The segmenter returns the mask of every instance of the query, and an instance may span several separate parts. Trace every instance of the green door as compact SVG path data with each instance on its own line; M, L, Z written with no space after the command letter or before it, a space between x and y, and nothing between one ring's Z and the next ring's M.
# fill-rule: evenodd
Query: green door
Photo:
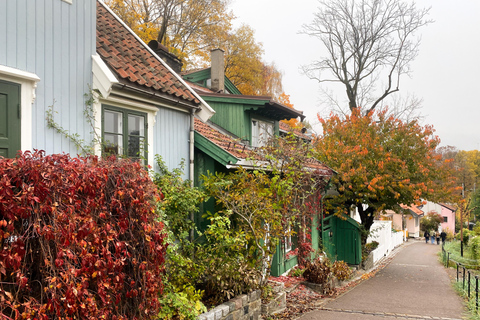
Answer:
M21 144L20 135L21 131L20 120L20 85L18 84L2 81L0 81L0 156L8 158L12 158L16 156L17 151L21 149Z

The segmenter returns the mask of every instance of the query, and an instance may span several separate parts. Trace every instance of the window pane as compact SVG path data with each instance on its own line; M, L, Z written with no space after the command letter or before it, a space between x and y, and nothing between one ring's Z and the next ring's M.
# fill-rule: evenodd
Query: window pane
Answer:
M130 135L134 135L144 137L144 133L145 125L144 126L145 120L143 116L132 115L128 115L128 134Z
M258 137L259 133L258 126L258 122L255 120L253 120L252 123L252 138L251 145L255 147L259 146L258 145Z
M270 122L261 121L257 120L252 120L252 146L256 147L260 147L266 145L266 144L273 135L274 133L274 124Z
M145 150L144 149L144 140L142 137L136 136L129 136L128 139L128 152L127 156L130 157L137 158L141 155L141 151Z
M139 157L144 149L145 122L144 116L133 115L129 114L128 117L128 157Z
M123 137L122 135L105 133L104 136L104 152L108 154L123 154Z
M105 132L122 134L122 113L109 110L105 110L104 113L104 130Z

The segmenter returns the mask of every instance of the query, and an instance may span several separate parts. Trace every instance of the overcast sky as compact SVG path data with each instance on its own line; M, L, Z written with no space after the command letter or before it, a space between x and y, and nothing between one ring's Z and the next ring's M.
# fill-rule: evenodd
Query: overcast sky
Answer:
M416 0L417 7L431 7L429 18L436 21L420 30L422 41L419 55L412 65L413 73L411 78L405 77L401 80L400 91L402 95L413 94L423 99L421 113L424 117L423 124L433 125L444 146L450 145L462 150L480 149L480 0ZM319 4L316 0L232 0L231 8L237 17L236 24L246 23L254 29L256 41L262 43L265 51L264 60L269 63L274 62L279 70L283 72L284 91L290 95L290 100L296 109L303 111L310 123L318 123L316 115L319 111L324 115L327 106L322 104L319 85L315 80L311 80L300 73L300 66L308 64L321 56L324 51L319 40L299 33L303 24L311 22ZM318 124L314 126L316 132L321 130Z

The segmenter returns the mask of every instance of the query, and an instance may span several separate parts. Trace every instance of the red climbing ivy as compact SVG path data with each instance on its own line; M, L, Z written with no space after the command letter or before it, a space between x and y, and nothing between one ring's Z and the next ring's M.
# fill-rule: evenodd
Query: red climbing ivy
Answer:
M162 289L163 266L166 247L164 240L163 223L155 221L154 209L158 194L145 169L138 163L127 160L101 159L92 156L84 158L72 158L67 155L46 155L41 151L21 153L16 159L0 159L0 281L0 317L7 319L95 319L148 319L155 316L159 309L158 296Z

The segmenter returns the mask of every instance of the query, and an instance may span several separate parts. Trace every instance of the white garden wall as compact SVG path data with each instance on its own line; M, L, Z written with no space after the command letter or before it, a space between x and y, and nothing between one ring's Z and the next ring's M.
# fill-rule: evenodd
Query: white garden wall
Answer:
M376 220L370 229L371 233L367 240L367 244L373 241L377 241L380 245L372 252L373 256L373 262L375 263L385 256L388 256L394 248L403 243L404 239L402 232L396 232L392 231L392 221L384 221Z

